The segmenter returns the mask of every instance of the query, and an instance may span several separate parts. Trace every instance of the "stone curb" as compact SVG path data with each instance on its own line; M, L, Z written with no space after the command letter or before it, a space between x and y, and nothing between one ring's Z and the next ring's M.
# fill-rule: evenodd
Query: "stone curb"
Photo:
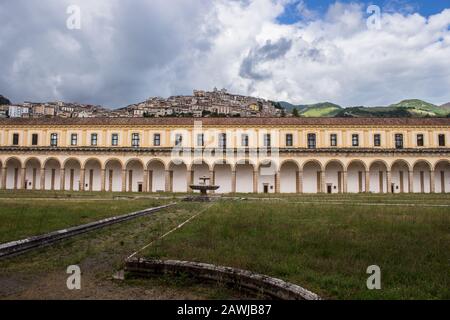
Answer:
M322 300L319 296L297 285L275 278L245 270L209 264L174 260L147 260L140 258L134 258L126 261L125 272L133 276L139 276L146 277L157 274L187 274L193 277L204 280L224 283L238 288L242 288L255 294L277 299L286 300Z
M31 237L24 239L7 243L0 244L0 259L11 256L20 254L35 248L37 248L49 245L55 242L94 230L136 218L142 216L154 213L161 210L176 205L173 202L172 204L151 208L119 216L112 217L93 222L86 224L65 229L38 236Z

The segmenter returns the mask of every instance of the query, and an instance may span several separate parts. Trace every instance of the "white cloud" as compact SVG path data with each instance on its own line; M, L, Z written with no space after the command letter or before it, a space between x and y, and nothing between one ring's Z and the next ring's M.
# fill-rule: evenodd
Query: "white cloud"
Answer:
M308 103L328 100L345 105L375 105L392 103L405 98L420 98L437 103L450 102L450 66L447 61L450 54L450 9L427 19L417 14L383 12L382 30L367 30L365 8L362 4L333 4L325 15L303 20L293 25L280 25L276 20L290 0L203 0L197 1L173 0L169 2L161 0L120 1L116 0L80 1L46 0L31 4L25 0L0 3L0 19L5 22L0 33L0 93L10 97L13 101L30 100L53 100L60 99L104 104L117 107L144 99L152 95L186 94L195 88L225 87L234 92L299 103ZM80 5L82 12L82 31L65 30L66 6L74 3ZM306 7L300 7L304 14L309 14Z

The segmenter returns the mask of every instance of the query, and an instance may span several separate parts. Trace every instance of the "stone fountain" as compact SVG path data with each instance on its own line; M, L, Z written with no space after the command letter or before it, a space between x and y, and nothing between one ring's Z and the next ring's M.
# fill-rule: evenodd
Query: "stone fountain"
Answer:
M211 185L210 182L211 178L204 176L199 179L201 182L198 184L194 184L190 185L190 188L194 191L200 191L200 196L192 196L185 199L188 201L196 201L207 202L211 200L208 196L208 191L213 191L218 190L220 186L215 185Z

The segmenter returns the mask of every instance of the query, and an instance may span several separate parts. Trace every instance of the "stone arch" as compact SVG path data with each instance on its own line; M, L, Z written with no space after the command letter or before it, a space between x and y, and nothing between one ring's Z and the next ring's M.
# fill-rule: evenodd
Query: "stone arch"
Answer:
M82 169L86 169L86 165L89 163L98 162L96 163L100 164L101 169L103 169L104 168L103 163L100 159L95 157L93 157L86 159L82 164Z
M64 181L64 190L75 191L81 191L81 172L82 164L79 159L71 157L67 159L63 162L63 167L65 176Z
M215 161L212 165L213 169L213 178L211 182L213 184L219 186L219 189L215 192L220 193L231 193L235 187L235 181L233 181L233 167L230 163L223 159ZM234 187L233 185L234 182Z
M325 192L330 193L342 193L346 192L346 189L344 175L345 166L341 161L336 159L333 159L328 161L325 165L325 186L326 188Z
M257 187L256 180L257 178L256 174L257 172L255 163L249 159L240 159L235 163L234 167L236 175L236 193L250 193L257 192Z
M441 159L436 162L434 166L435 182L435 192L438 193L449 193L450 191L450 160L446 159Z
M265 159L259 162L258 169L258 179L257 192L272 193L278 192L279 186L279 181L276 180L279 179L278 172L278 166L276 161L268 159Z
M210 173L212 172L211 167L205 160L201 159L197 159L192 162L189 166L188 174L192 175L189 179L189 184L198 184L201 182L200 178L206 177L210 178L210 184L212 181L213 177Z
M25 174L25 189L30 190L37 190L41 189L41 170L42 166L41 162L38 158L34 157L29 157L31 158L27 158L24 162Z
M110 158L105 161L105 191L112 192L118 192L122 191L123 183L122 184L124 166L123 162L117 158Z
M5 160L6 176L7 177L4 177L5 184L7 189L13 190L20 189L23 187L21 182L23 178L22 177L22 167L23 167L22 163L20 159L16 157L10 157Z
M409 163L402 159L398 159L391 163L391 179L393 191L395 193L401 193L410 192L410 183L409 181L410 177L409 172L412 171Z
M205 159L197 158L199 159L194 159L190 164L189 162L188 169L190 171L192 171L194 166L197 165L206 165L208 167L208 171L212 171L213 167L212 165L208 163Z
M371 162L369 168L369 179L370 183L369 188L370 192L377 193L388 193L388 173L390 170L390 168L386 161L378 159Z
M158 157L147 162L147 166L146 167L148 171L148 182L149 184L147 190L150 192L165 192L165 181L166 169L166 165L163 160L159 159Z
M413 192L418 193L428 193L432 192L432 182L431 171L433 167L429 161L421 159L414 162L413 169ZM433 187L434 189L434 184Z
M62 168L60 160L54 157L50 157L45 160L43 165L44 171L44 178L43 183L45 191L46 190L61 190L62 185L61 184L61 168Z
M102 183L102 172L103 168L102 163L98 158L90 158L85 161L83 166L84 172L84 191L101 191Z
M317 193L322 192L322 181L325 177L322 173L324 172L323 167L321 162L315 159L311 159L304 162L302 166L303 178L303 193Z
M127 192L144 192L144 164L141 160L137 158L133 158L128 160L125 165L126 175L125 182L126 180L126 188Z
M181 160L171 160L168 165L168 191L173 192L188 192L188 184L190 184L190 179L187 178L188 172L188 166L185 161Z
M280 163L280 193L299 193L299 173L300 165L296 160L292 159L287 159Z
M366 178L368 178L366 174L369 171L367 165L364 161L358 159L354 159L349 162L346 169L347 173L347 193L355 193L370 192L366 182Z

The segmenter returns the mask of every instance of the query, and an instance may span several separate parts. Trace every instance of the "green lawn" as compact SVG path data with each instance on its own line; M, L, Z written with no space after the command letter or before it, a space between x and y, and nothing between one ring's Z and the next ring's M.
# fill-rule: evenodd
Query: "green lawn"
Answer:
M8 198L4 197L0 197L0 243L21 239L30 236L39 235L65 228L103 219L104 218L128 213L144 209L161 205L169 202L168 200L144 199L130 200L114 200L97 196L97 199L70 199L66 200L44 199L25 199L18 197Z
M150 257L180 259L237 267L281 278L303 286L325 298L338 299L450 299L450 212L449 207L405 207L400 204L413 197L407 196L367 196L354 197L352 202L337 205L327 202L353 198L347 196L327 197L323 196L285 197L277 201L220 201L190 223L147 250L144 255ZM368 290L366 286L367 277L366 270L369 265L380 265L382 276L382 290ZM443 195L417 195L417 202L421 205L450 204L450 197ZM395 205L385 206L379 203L389 203Z

